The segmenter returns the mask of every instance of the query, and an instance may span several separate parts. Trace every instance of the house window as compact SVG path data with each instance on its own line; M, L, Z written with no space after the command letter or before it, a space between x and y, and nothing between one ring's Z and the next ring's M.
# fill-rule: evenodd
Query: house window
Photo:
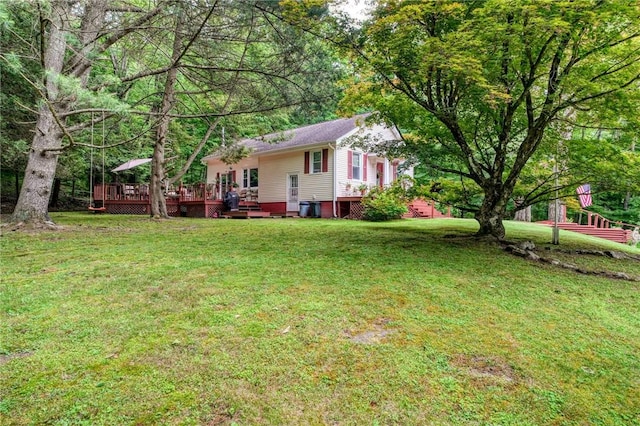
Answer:
M244 169L243 172L243 187L246 188L253 188L258 187L258 170L257 168L253 168L251 169Z
M352 156L352 178L356 180L361 180L362 178L362 154L360 153L354 152Z
M310 174L327 173L328 171L328 149L327 148L321 150L315 151L304 151L304 173L307 174L312 173Z
M311 173L321 173L322 169L322 151L313 151L311 154L311 163L310 165Z

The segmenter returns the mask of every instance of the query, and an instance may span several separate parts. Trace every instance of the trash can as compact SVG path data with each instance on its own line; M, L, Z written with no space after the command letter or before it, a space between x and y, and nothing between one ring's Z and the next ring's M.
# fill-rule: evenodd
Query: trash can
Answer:
M320 218L321 216L321 203L319 202L310 202L310 205L311 217L316 218Z
M307 217L309 214L310 203L306 201L301 201L299 204L299 216L302 217Z

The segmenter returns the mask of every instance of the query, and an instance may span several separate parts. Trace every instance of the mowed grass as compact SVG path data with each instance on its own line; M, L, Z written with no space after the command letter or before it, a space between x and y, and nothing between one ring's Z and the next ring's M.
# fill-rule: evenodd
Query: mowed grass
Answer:
M155 222L143 217L69 213L52 215L63 231L33 233L4 231L1 242L0 327L0 424L108 425L187 424L368 424L621 425L640 424L640 283L582 275L514 257L492 244L468 238L478 227L470 220L406 220L389 223L307 219L219 220L183 219ZM552 237L550 228L508 222L508 238L545 244ZM625 248L617 244L598 246L600 240L561 233L562 248ZM597 269L612 267L640 277L640 262L597 259ZM638 256L640 249L625 249Z

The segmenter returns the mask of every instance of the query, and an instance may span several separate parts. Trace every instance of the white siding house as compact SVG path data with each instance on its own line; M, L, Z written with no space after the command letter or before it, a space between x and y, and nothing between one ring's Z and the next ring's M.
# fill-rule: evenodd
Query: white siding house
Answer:
M347 119L339 119L264 136L258 139L245 139L238 143L250 150L249 156L234 164L225 164L221 159L221 153L215 152L201 160L207 167L207 184L215 184L216 192L220 197L232 183L236 183L243 200L257 202L262 210L278 214L297 213L300 202L305 201L320 203L322 217L334 217L339 215L339 202L361 196L360 187L386 186L396 178L399 160L386 158L350 146L349 137L371 135L383 140L395 140L400 138L396 130L380 126L364 126L364 115ZM403 173L412 175L411 169Z

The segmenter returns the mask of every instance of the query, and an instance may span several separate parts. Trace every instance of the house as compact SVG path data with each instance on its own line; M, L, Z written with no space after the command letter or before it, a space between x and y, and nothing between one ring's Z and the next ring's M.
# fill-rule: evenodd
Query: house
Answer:
M344 118L302 127L257 138L239 141L238 146L248 149L248 155L234 164L227 164L222 161L223 151L218 151L203 158L202 162L207 166L207 184L215 188L214 198L221 199L232 184L237 183L241 201L257 203L262 211L267 211L274 215L297 215L301 208L301 203L310 202L314 213L318 211L320 217L357 217L362 191L375 186L384 187L396 179L401 161L397 159L390 159L350 146L354 136L370 136L380 140L397 140L400 136L395 129L378 125L368 126L364 124L365 114L349 118ZM401 172L412 175L412 168Z

